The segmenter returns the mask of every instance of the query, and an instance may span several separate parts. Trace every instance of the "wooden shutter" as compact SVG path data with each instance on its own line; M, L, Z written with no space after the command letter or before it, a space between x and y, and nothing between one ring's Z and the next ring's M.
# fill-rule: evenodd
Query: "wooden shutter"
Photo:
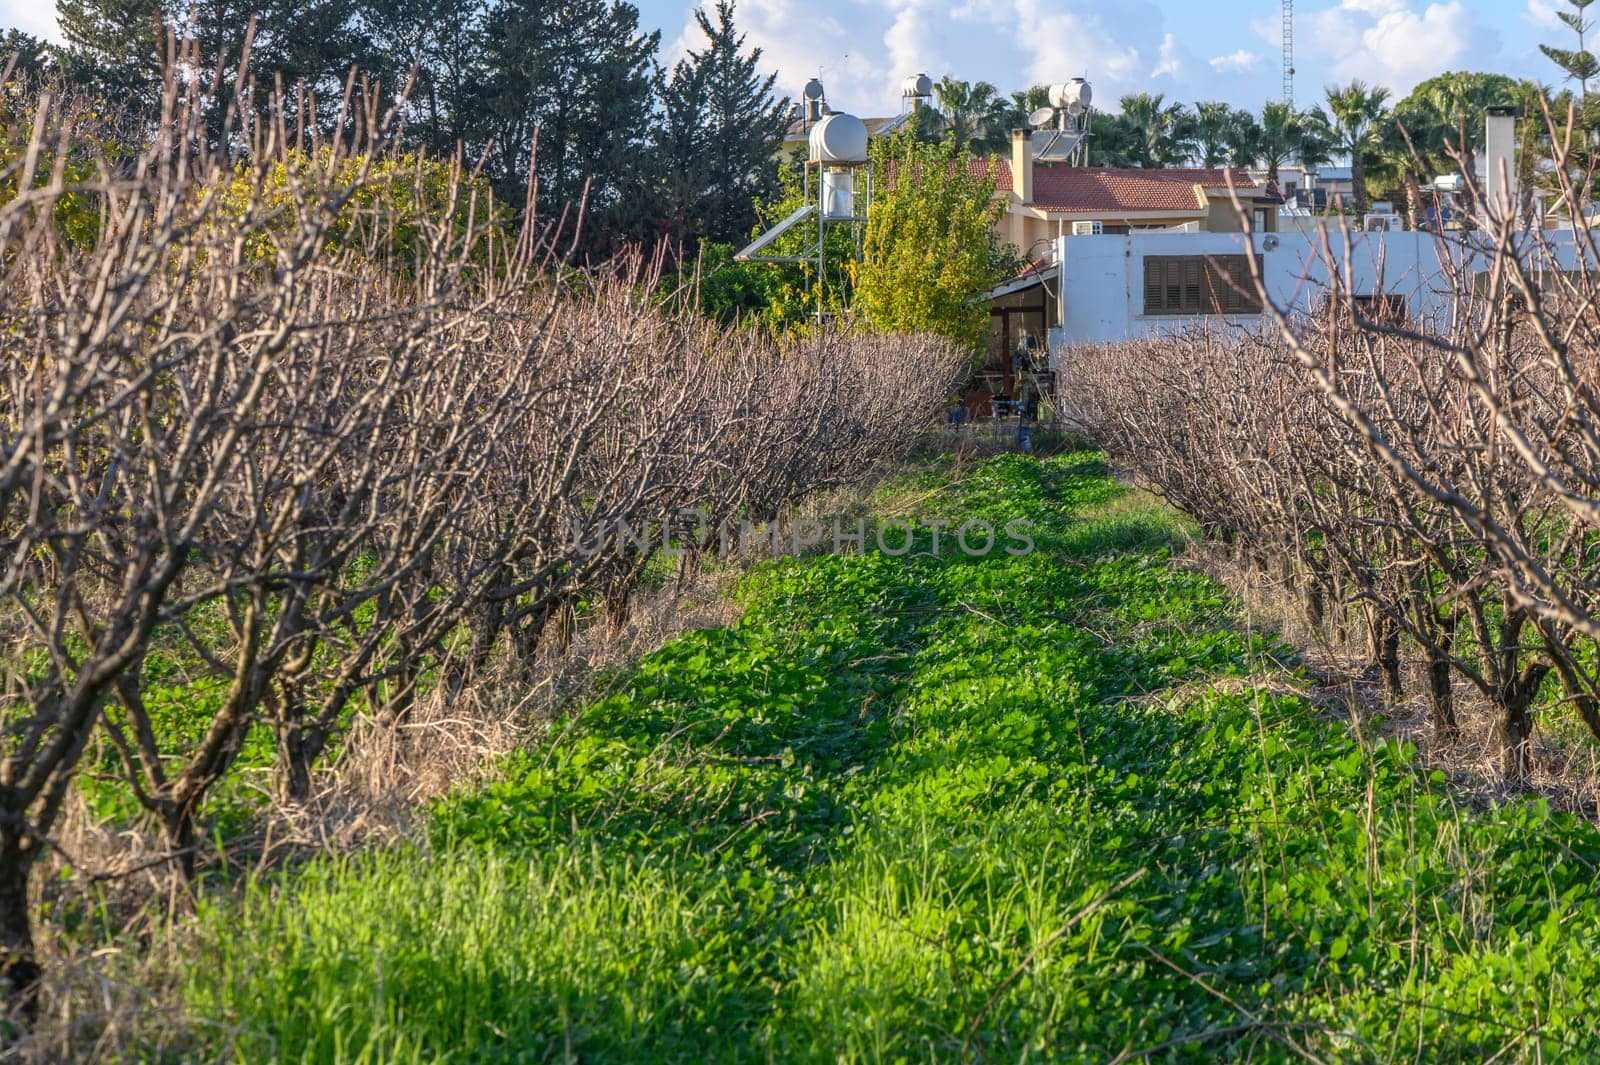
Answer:
M1165 313L1164 307L1165 267L1164 259L1148 255L1144 260L1144 315L1155 315Z
M1186 255L1182 256L1145 256L1144 261L1144 315L1163 315L1259 314L1262 308L1255 292L1248 259L1241 255L1216 256ZM1242 291L1235 291L1235 285L1241 286Z
M1205 261L1198 257L1183 257L1178 264L1181 268L1182 300L1175 309L1187 314L1203 314L1209 310L1205 292Z

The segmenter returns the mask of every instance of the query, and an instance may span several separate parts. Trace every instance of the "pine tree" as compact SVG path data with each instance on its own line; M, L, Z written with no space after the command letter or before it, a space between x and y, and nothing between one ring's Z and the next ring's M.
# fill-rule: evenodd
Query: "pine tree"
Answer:
M276 83L280 81L288 97L283 106L292 112L306 95L315 95L317 122L325 132L337 120L345 82L351 70L370 73L378 65L357 21L361 0L205 0L191 3L184 0L167 0L170 18L196 41L209 75L221 63L223 75L206 120L213 137L220 136L227 109L232 106L235 77L252 20L255 28L249 59L249 78L254 84L252 99L254 110L263 117L269 112Z
M65 55L67 73L72 80L94 94L132 112L150 114L158 104L166 17L161 0L58 0L56 17L66 44Z
M668 236L680 240L694 235L717 242L742 243L756 223L756 203L774 195L777 189L777 156L789 119L789 102L772 96L776 75L760 75L761 49L744 52L745 37L734 29L734 3L718 0L715 24L703 9L694 15L707 40L706 48L691 52L675 66L671 78L657 80L662 113L654 141L661 172L660 198Z
M450 156L460 143L470 147L474 102L486 76L483 56L484 6L479 0L367 0L361 5L360 28L370 43L370 69L391 96L403 90L415 67L415 80L408 98L406 111L408 135L419 145L440 156Z
M653 100L652 66L661 34L640 31L638 9L622 0L506 0L488 14L485 33L486 79L482 96L473 104L479 142L492 144L490 176L500 196L516 207L525 203L530 157L538 184L537 209L547 219L566 213L569 232L583 210L581 255L604 256L623 242L653 236L645 230L653 182L646 147Z
M13 79L40 77L55 68L56 61L55 50L44 41L22 30L12 28L0 30L0 76L10 65Z
M1562 49L1540 44L1540 50L1566 73L1569 80L1580 81L1582 95L1587 98L1588 92L1587 84L1590 79L1600 76L1600 60L1586 48L1586 36L1592 25L1586 17L1587 9L1595 0L1566 0L1567 4L1575 10L1558 12L1557 17L1575 32L1577 39L1577 50Z

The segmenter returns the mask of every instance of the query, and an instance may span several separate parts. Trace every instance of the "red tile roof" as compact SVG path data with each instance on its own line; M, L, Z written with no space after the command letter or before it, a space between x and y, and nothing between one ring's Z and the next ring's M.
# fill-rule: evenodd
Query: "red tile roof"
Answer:
M1012 187L1012 176L1009 161L998 157L985 158L977 157L968 157L967 166L969 176L978 180L994 178L998 191L1010 191Z
M1207 206L1197 188L1226 191L1231 173L1233 183L1243 197L1276 199L1271 189L1257 184L1243 169L1199 168L1149 169L1129 168L1085 168L1035 164L1033 207L1064 213L1170 212L1195 212ZM993 176L1000 191L1013 191L1013 182L1009 164L1001 158L968 160L969 171L974 177Z

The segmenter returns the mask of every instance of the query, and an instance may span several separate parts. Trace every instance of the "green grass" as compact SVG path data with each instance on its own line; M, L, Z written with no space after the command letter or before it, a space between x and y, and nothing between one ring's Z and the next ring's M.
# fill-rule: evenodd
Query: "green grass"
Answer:
M778 560L743 580L740 624L686 635L645 659L618 693L588 707L543 746L510 759L499 782L439 804L419 845L328 860L204 906L181 985L197 1054L298 1062L1115 1060L1482 1061L1584 1060L1600 1053L1591 1017L1600 1000L1595 830L1533 802L1470 812L1399 743L1367 745L1262 674L1295 674L1292 652L1241 626L1229 597L1208 578L1171 563L1189 527L1170 512L1116 485L1093 455L995 459L954 483L916 479L924 516L1034 520L1038 551L1025 557L837 556Z

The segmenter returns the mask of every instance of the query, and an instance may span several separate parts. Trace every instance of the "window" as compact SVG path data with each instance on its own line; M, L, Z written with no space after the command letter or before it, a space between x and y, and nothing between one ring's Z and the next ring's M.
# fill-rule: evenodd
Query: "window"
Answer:
M1151 315L1260 314L1262 307L1251 275L1248 257L1243 255L1215 256L1147 256L1144 260L1144 314Z

